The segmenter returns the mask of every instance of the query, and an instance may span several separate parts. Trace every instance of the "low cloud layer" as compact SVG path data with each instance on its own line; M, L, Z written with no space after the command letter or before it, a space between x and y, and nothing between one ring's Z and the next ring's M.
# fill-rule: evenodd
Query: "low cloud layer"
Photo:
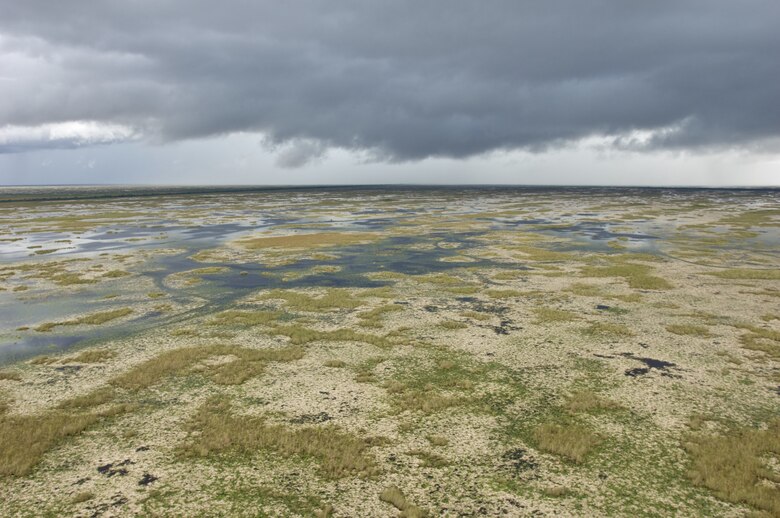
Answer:
M363 151L390 162L433 157L465 157L492 151L515 149L544 150L594 135L612 137L620 145L641 149L750 147L780 136L780 29L780 3L776 0L706 0L518 2L514 0L395 2L351 1L220 2L187 0L91 1L4 0L0 22L0 153L137 138L163 142L255 131L280 150L278 165L294 168L319 158L331 147ZM76 122L107 130L106 138L59 140L34 136L43 128ZM14 141L13 132L26 131L27 137Z

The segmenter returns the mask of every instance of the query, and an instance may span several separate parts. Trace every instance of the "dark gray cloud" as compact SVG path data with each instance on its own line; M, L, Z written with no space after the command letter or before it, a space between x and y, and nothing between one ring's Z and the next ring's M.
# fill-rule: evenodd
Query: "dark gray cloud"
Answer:
M284 150L279 165L294 167L321 156L328 147L367 150L386 160L417 159L434 156L463 157L500 149L544 149L592 135L614 136L621 145L652 148L745 147L780 135L780 3L776 0L620 0L521 2L516 0L344 1L223 2L184 0L92 1L0 0L0 124L24 127L79 120L130 127L133 135L161 142L256 130ZM651 132L641 139L631 136L636 132ZM17 147L0 145L6 152Z

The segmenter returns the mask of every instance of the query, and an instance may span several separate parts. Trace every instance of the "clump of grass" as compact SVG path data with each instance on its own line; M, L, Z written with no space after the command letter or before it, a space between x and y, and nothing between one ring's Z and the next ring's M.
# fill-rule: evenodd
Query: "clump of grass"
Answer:
M50 322L41 324L34 329L39 332L47 332L58 326L87 325L98 325L120 318L122 318L134 312L131 308L121 308L113 310L99 312L87 315L71 320L60 322Z
M190 424L190 430L194 432L189 441L178 449L182 455L192 457L203 457L222 452L235 452L241 454L251 454L259 450L271 450L285 457L297 456L310 457L316 460L323 475L328 478L340 478L348 476L368 477L377 474L379 470L374 461L368 454L369 443L332 426L297 428L276 424L268 424L262 417L234 415L231 411L230 403L220 399L210 399L197 411Z
M426 414L430 414L436 412L455 406L461 403L459 398L442 395L434 387L416 388L405 388L400 391L400 395L396 400L394 405L398 411L404 411L421 412Z
M103 278L119 278L124 277L130 275L130 273L126 271L120 270L112 270L107 272L102 275Z
M38 415L11 416L5 415L0 415L0 475L9 475L20 476L27 475L39 461L43 455L47 451L55 444L66 437L79 433L98 420L98 416L91 414L75 414L71 412L53 411Z
M758 327L747 324L739 324L734 327L747 330L750 332L739 337L743 347L750 350L760 351L765 353L774 358L780 358L780 331Z
M445 446L449 444L449 440L445 437L436 435L431 435L427 436L427 438L431 445L441 447Z
M673 287L669 282L662 278L650 274L655 270L651 266L633 263L624 263L601 267L587 266L581 270L582 275L589 277L620 277L626 280L630 287L635 289L656 290L662 290L669 289Z
M92 363L98 363L112 358L117 355L114 351L103 349L97 349L93 350L87 350L82 352L77 355L63 359L63 362Z
M210 346L187 347L166 352L131 369L127 372L111 380L112 384L118 387L136 391L150 386L167 377L181 373L195 364L210 357L232 355L238 357L237 361L216 366L211 371L212 380L219 384L238 384L253 376L262 372L264 362L275 361L293 361L303 357L303 350L297 347L278 349L251 349L228 345L212 345Z
M287 290L273 290L263 295L259 300L270 300L277 299L284 300L288 308L299 311L321 312L336 309L353 309L363 305L361 301L351 294L349 290L334 288L327 290L323 295L316 297L305 294Z
M537 427L534 431L534 436L540 449L566 458L577 463L582 462L590 450L600 442L598 437L585 427L577 424L562 424L546 423Z
M421 461L421 466L424 467L440 468L449 465L450 463L446 458L440 455L420 449L415 449L408 452L406 454L419 458Z
M324 366L332 368L341 368L346 367L346 363L344 361L340 360L335 360L331 359L333 360L326 360L323 364Z
M780 269L759 269L737 268L735 269L727 269L714 272L709 272L706 274L723 279L736 280L780 280Z
M449 330L463 329L469 326L465 323L457 321L446 320L439 323L439 327Z
M565 290L579 296L596 297L607 299L614 299L626 302L637 302L641 300L641 295L637 293L625 294L612 294L606 291L600 286L592 284L580 283L574 283Z
M379 234L365 233L350 233L328 232L319 232L321 233L298 234L283 236L249 238L238 241L239 244L245 248L253 250L273 248L290 249L307 249L315 247L325 247L346 246L354 244L371 242L380 238Z
M210 324L215 325L230 325L247 326L270 325L275 323L283 313L276 311L250 310L227 310L216 315Z
M381 321L381 317L389 313L395 312L404 310L402 306L395 304L388 304L377 307L371 310L359 313L357 315L360 320L359 325L363 327L376 328L384 327Z
M423 518L427 516L427 512L411 503L408 501L402 491L397 486L390 486L383 490L379 497L381 501L392 505L401 512L400 516L407 518Z
M682 324L675 324L666 326L666 330L669 332L677 335L686 336L711 337L712 335L707 327L694 325Z
M350 329L340 329L329 331L319 331L298 326L278 326L269 331L273 334L286 336L290 339L290 343L294 345L302 345L321 340L324 341L345 341L362 342L374 345L378 347L388 347L393 344L384 337L363 333L358 333Z
M592 412L602 410L613 410L621 408L619 404L611 400L602 397L590 390L579 390L572 393L568 399L565 407L570 413L587 412Z
M592 337L604 337L625 338L634 336L635 334L632 330L625 325L601 322L595 322L588 327L582 330L583 334Z
M92 391L84 395L68 399L62 402L58 406L59 409L68 410L80 409L81 410L90 409L113 401L115 394L113 387L103 387Z
M0 371L0 381L4 380L19 381L21 380L21 375L19 372L13 371Z
M534 309L537 318L535 322L537 324L568 322L579 319L578 315L569 311L544 307L539 307Z
M570 493L569 489L563 486L554 486L550 487L546 487L542 490L545 495L549 497L556 498L566 496Z
M90 492L80 492L74 496L71 500L71 504L76 504L85 502L90 500L95 497L94 493Z
M685 446L692 459L689 475L695 484L707 487L715 491L720 498L737 503L743 502L772 515L780 515L780 492L777 488L780 478L763 460L768 455L780 456L780 419L775 419L765 430L750 428L734 430L725 435L704 435L692 436Z
M496 289L488 289L490 290L485 290L485 294L492 298L498 299L502 299L518 297L522 295L523 293L517 290L509 289L502 289L504 290Z
M475 311L467 311L460 313L460 315L467 318L471 318L475 320L484 321L489 320L493 317L488 314Z
M57 362L58 359L44 355L36 357L28 362L32 365L48 365Z

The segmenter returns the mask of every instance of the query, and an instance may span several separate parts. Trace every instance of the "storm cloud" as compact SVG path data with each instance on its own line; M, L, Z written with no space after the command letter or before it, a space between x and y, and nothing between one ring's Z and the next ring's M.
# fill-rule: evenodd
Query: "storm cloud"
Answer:
M437 157L465 157L498 150L545 150L596 135L615 145L640 149L752 148L780 135L780 3L776 0L620 0L521 2L516 0L346 1L221 2L184 0L94 1L2 0L0 11L0 127L6 127L0 151L17 152L25 149L104 144L126 137L159 143L245 132L259 132L267 145L280 147L279 165L293 168L322 156L330 148L364 151L382 160L401 161ZM39 128L75 122L109 128L109 137L75 135L73 141L30 138Z

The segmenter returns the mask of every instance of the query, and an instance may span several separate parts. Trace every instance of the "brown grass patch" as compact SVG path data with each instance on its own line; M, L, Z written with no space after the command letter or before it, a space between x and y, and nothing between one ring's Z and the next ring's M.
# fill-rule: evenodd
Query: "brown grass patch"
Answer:
M30 473L35 465L39 462L44 453L65 437L71 436L79 433L98 420L98 416L93 414L74 414L70 412L53 411L38 415L12 416L0 415L0 475L10 475L21 476Z
M631 337L635 335L633 331L625 325L601 322L597 322L582 330L582 333L591 337L605 337L624 338Z
M577 463L582 462L589 451L600 442L598 437L585 427L577 424L557 424L547 423L541 425L534 430L534 436L540 449L552 453L562 456Z
M127 372L111 380L112 385L131 390L139 390L150 386L167 377L182 373L197 363L213 356L235 355L238 360L212 368L210 372L213 381L219 384L238 384L262 372L265 362L274 361L292 361L303 357L303 350L297 347L292 347L281 349L250 349L227 345L214 345L183 348L166 352L138 365Z
M0 381L4 380L19 381L21 380L21 375L19 372L13 371L0 371Z
M571 394L565 406L568 411L573 413L582 412L590 412L602 410L612 410L622 408L619 404L609 399L603 398L596 393L590 390L579 390Z
M773 455L776 462L780 453L780 419L776 419L764 430L750 428L733 431L726 435L705 435L693 436L685 446L692 458L691 469L689 475L695 484L711 488L720 498L737 503L746 503L756 508L776 516L780 516L780 472L770 467L769 458Z
M319 465L320 471L326 478L339 478L347 476L371 476L379 471L374 461L368 454L368 442L345 433L333 426L298 428L275 424L268 424L262 417L233 415L228 401L212 398L197 411L190 424L190 430L195 432L187 443L178 449L184 456L203 457L222 452L236 452L242 454L251 454L259 450L271 450L285 457L296 456L313 458Z
M96 349L94 350L87 350L82 352L77 355L63 359L62 363L70 362L83 363L98 363L112 358L117 355L114 351L102 349Z
M427 512L411 503L408 501L402 491L397 486L390 486L383 490L379 497L381 501L392 505L402 513L398 516L402 516L405 518L422 518L427 516Z

